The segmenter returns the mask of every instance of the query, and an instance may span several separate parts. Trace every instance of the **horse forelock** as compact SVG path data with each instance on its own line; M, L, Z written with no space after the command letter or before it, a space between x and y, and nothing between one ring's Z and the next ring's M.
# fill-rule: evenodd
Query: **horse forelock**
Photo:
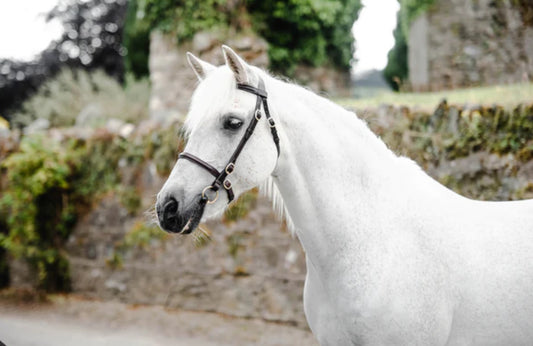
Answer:
M184 129L187 135L191 133L203 123L209 121L214 121L217 117L222 115L220 111L233 96L236 90L236 81L231 71L225 66L220 66L206 77L207 78L199 83L193 94L187 117L184 124Z

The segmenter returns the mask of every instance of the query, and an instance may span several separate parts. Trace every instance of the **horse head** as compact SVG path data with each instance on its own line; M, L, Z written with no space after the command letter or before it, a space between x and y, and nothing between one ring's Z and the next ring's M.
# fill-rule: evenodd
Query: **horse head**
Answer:
M270 116L266 99L266 88L264 81L268 76L257 68L249 65L227 46L222 46L226 65L216 67L188 53L187 57L190 65L199 79L199 84L193 95L192 100L184 126L188 139L184 152L179 157L168 179L157 196L156 209L160 227L166 231L186 234L192 232L201 221L221 215L230 202L246 191L259 185L267 179L275 169L279 152L279 141L274 121Z

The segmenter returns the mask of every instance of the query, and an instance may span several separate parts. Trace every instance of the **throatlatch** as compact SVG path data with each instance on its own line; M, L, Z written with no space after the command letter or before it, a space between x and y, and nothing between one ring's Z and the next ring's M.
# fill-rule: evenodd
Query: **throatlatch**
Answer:
M253 116L244 134L225 167L222 171L219 171L213 166L201 159L191 154L183 152L179 154L178 159L186 159L198 165L208 171L215 179L212 184L204 188L201 194L201 203L214 203L218 198L220 186L223 186L227 193L228 199L228 205L234 198L234 194L231 183L226 177L232 174L235 168L235 163L246 143L253 133L258 122L262 118L261 109L262 104L266 116L277 151L278 158L280 154L280 149L279 138L274 120L270 114L267 101L267 94L263 80L259 77L258 88L252 86L247 84L237 83L237 89L257 95L257 98ZM211 200L206 196L209 190L216 193L215 197Z

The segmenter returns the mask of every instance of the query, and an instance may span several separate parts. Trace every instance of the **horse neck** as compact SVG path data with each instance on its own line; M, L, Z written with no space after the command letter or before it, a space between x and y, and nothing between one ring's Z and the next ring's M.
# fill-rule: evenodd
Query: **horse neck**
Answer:
M280 129L282 153L273 176L297 235L311 263L328 265L338 257L342 257L343 251L353 251L372 236L365 224L371 216L369 212L370 203L392 187L391 176L398 158L368 129L365 123L353 114L334 104L301 88L276 81L269 100L280 123Z

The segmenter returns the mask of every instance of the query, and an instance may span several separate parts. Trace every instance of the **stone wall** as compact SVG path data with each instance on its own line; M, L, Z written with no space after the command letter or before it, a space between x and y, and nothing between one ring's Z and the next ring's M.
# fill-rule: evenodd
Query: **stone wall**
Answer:
M262 68L266 68L269 62L267 53L268 45L263 39L252 35L238 36L228 39L221 36L223 34L208 32L201 32L196 34L191 42L178 44L173 36L154 31L151 35L149 64L151 87L152 85L149 109L151 118L163 122L169 119L176 119L183 120L187 112L192 94L197 84L197 77L187 63L186 52L190 51L198 57L215 65L220 65L224 63L221 47L222 44L227 44L250 63Z
M434 90L483 85L514 83L533 80L533 27L524 23L525 18L517 7L511 6L512 0L437 0L434 6L411 24L408 41L409 51L409 77L412 87L416 91Z
M78 223L67 243L66 250L70 265L73 292L100 299L121 301L138 304L158 304L170 307L191 310L218 312L234 316L258 318L306 327L303 309L303 287L305 275L305 256L299 244L273 215L270 202L262 198L256 199L246 217L235 221L214 221L201 226L211 234L211 241L200 245L194 241L195 236L165 235L160 229L153 229L156 235L146 245L121 248L125 236L137 227L145 225L149 218L142 213L132 215L121 205L116 195L112 194L103 199L86 215ZM146 162L137 182L143 195L141 210L153 210L154 198L166 179L156 174L153 162ZM118 253L121 257L120 263L115 263L114 258Z
M155 238L148 245L126 250L121 265L113 265L111 261L119 243L135 224L143 221L138 218L128 217L128 213L114 197L108 197L81 221L66 246L71 269L73 291L91 297L108 300L118 300L131 303L156 304L182 309L218 312L234 316L259 318L302 326L306 325L304 316L302 299L305 270L304 255L297 241L288 234L273 217L269 203L261 199L246 218L233 223L225 224L219 221L202 226L211 232L212 240L202 247L194 246L194 236L169 235L161 239Z

